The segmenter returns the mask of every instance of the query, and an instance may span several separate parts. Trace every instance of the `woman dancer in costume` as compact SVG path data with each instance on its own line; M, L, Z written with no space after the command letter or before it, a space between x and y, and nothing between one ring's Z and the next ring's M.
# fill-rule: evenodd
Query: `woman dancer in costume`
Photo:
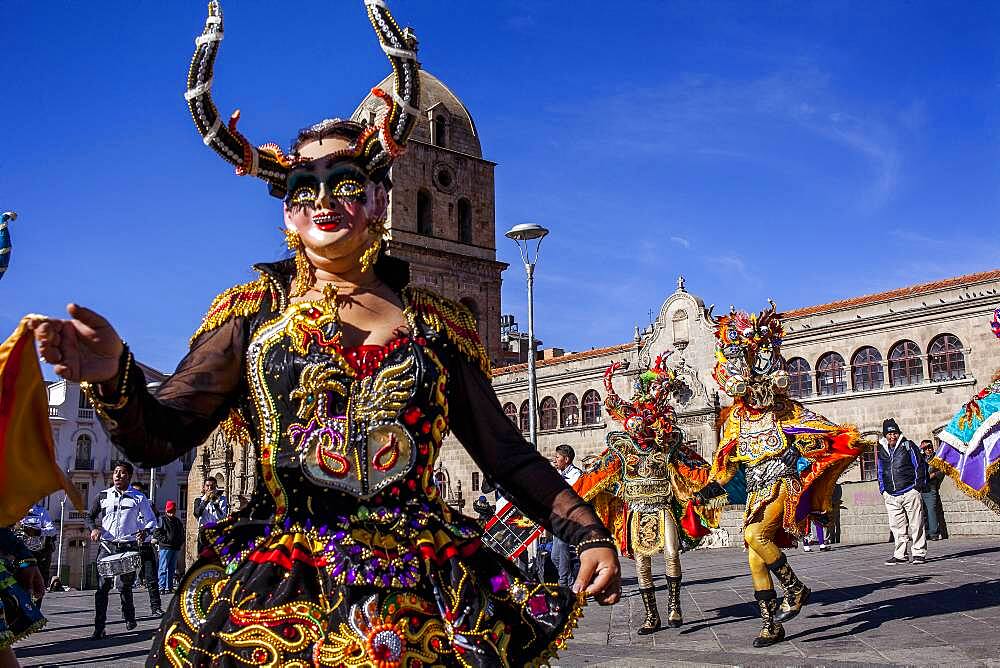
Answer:
M419 114L419 82L413 34L400 29L381 0L366 0L369 16L396 76L391 92L373 91L387 103L384 117L372 127L327 120L299 134L287 157L274 144L256 148L235 130L236 117L223 124L210 97L214 59L222 37L222 15L214 1L191 66L186 97L203 140L243 173L267 180L272 194L284 198L284 219L295 260L258 265L259 279L226 291L215 300L176 372L151 396L129 350L101 316L71 305L72 320L36 323L41 355L64 377L83 380L109 434L126 455L148 467L163 465L199 444L228 414L250 431L256 451L258 484L247 507L203 530L208 545L185 576L155 640L147 665L522 666L546 661L571 632L586 593L609 605L621 595L614 543L595 513L520 435L504 414L489 383L489 359L477 336L475 319L464 307L409 285L407 267L382 252L389 167L400 153ZM481 525L446 506L433 481L434 464L447 430L455 432L483 471L527 514L581 551L581 572L573 589L526 580L510 563L480 546Z
M668 627L679 627L682 623L680 595L681 576L680 553L682 541L691 547L709 532L705 526L717 526L719 510L700 509L696 514L690 507L692 492L704 485L710 466L692 450L683 445L683 435L676 426L674 410L669 401L682 385L673 370L665 367L666 355L657 356L653 368L638 375L631 398L625 401L613 390L612 377L623 365L618 361L605 371L606 406L611 417L623 425L625 432L610 432L606 439L607 447L601 454L585 463L585 472L574 486L583 498L592 502L599 516L611 530L622 555L635 558L640 593L646 612L644 623L637 631L640 635L652 633L662 626L656 603L652 571L652 556L663 553L668 584Z
M42 628L47 622L38 606L45 592L43 579L32 554L10 527L0 527L0 668L11 668L19 665L12 647L13 643Z
M1000 513L1000 369L994 375L991 383L975 395L963 406L939 435L940 445L930 465L943 471L954 480L958 488L969 496L981 502L994 511ZM995 309L991 324L994 334L1000 339L1000 309Z
M708 485L694 495L698 503L730 492L730 501L739 502L730 489L722 487L745 475L746 497L743 538L749 550L749 564L762 621L762 630L752 645L765 648L784 639L782 623L795 617L809 598L810 591L796 576L779 547L790 546L806 533L808 519L823 519L831 510L831 500L836 479L862 451L855 445L859 439L856 428L836 425L784 395L790 382L779 350L784 332L772 301L769 309L754 315L732 309L729 315L716 319L716 364L713 375L720 387L734 400L725 413L720 443L714 456ZM786 593L779 609L772 575L781 583Z

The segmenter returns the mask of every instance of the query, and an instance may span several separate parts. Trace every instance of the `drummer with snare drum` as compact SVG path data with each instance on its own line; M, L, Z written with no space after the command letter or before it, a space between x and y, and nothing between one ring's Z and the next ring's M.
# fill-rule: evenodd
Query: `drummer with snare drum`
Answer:
M87 525L91 530L91 540L100 543L98 558L99 586L96 593L95 628L91 640L104 639L109 594L116 576L120 577L120 595L126 630L130 631L137 626L132 594L132 590L141 561L139 554L139 545L147 532L155 526L154 514L147 498L129 487L134 469L131 463L123 460L116 462L113 472L113 486L98 493L87 516Z

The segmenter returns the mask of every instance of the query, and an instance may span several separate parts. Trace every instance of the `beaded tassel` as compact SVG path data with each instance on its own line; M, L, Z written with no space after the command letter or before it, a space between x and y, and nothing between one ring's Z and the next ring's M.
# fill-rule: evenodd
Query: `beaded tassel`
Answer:
M296 269L295 278L291 295L295 297L301 296L305 294L314 280L314 270L306 255L304 247L300 238L296 232L285 229L285 235L286 245L291 250L295 250L295 265Z

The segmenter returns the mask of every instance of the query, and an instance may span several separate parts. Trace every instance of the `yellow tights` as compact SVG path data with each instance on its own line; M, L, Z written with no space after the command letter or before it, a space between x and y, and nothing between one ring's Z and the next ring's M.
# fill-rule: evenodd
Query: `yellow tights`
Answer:
M782 524L787 495L784 483L779 483L779 493L777 497L764 507L763 515L757 522L747 525L744 531L744 538L748 547L749 565L755 591L762 591L774 588L770 573L767 566L776 562L782 555L780 548L772 541Z

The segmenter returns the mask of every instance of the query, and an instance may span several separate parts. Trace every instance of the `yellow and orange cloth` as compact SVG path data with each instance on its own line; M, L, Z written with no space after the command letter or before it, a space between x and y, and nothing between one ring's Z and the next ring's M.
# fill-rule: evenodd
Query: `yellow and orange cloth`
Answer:
M74 506L83 511L85 504L78 490L69 481L56 462L54 442L48 416L48 400L34 344L32 330L27 326L31 316L26 316L19 324L16 330L0 347L0 526L8 526L22 519L33 503L59 489L64 489Z

